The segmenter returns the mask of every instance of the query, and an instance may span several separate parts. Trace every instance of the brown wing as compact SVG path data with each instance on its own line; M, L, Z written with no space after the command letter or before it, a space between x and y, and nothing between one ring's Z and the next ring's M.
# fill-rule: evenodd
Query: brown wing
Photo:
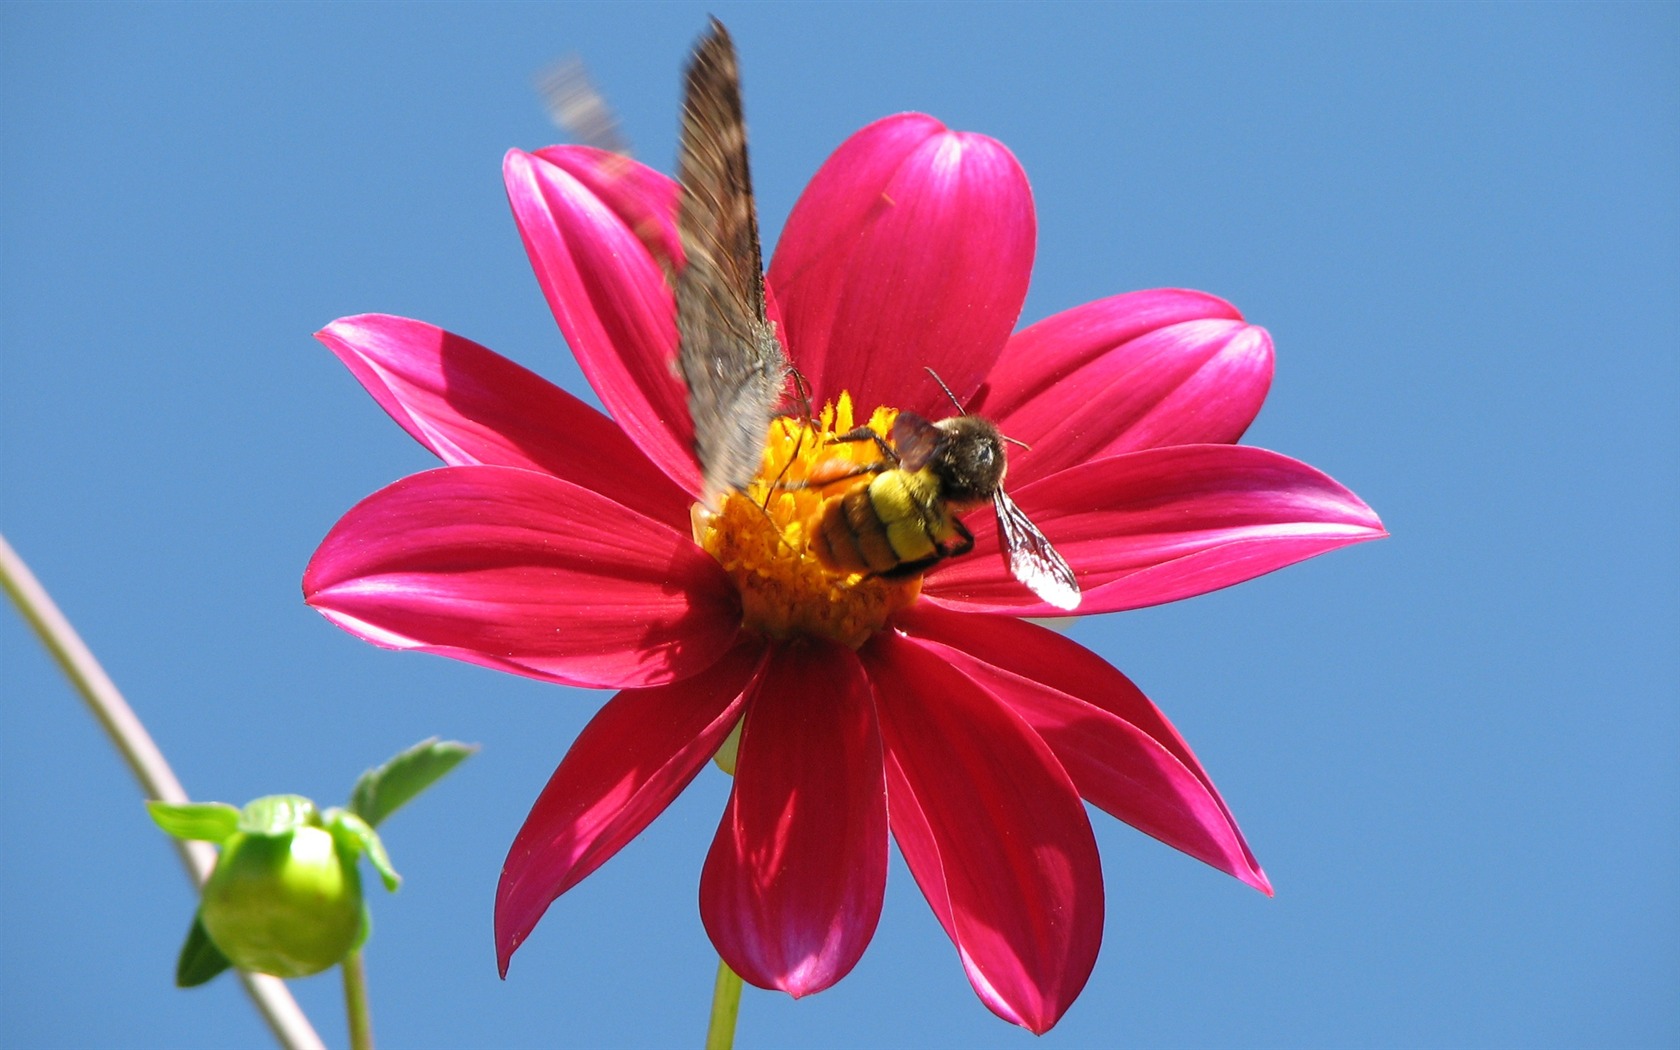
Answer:
M789 369L787 358L766 316L761 254L748 163L737 60L728 32L715 20L694 51L687 73L678 170L681 193L678 222L686 262L676 281L680 373L688 388L690 410L708 505L728 489L743 489L758 471L772 415L782 396Z
M1061 609L1071 611L1079 605L1081 596L1076 576L1066 562L1020 508L999 488L993 497L1002 543L1002 552L1011 574L1047 603Z
M910 472L919 471L928 464L948 435L937 426L914 412L900 410L890 431L889 439L897 455L899 467Z
M582 60L575 56L568 56L541 71L535 78L535 86L553 123L579 143L628 157L631 151L621 132L616 114L593 83Z

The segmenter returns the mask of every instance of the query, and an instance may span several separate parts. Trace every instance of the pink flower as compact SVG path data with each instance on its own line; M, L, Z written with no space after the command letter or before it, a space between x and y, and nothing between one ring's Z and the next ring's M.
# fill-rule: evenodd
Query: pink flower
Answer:
M939 564L915 587L843 629L763 613L747 569L697 544L691 510L700 489L683 389L674 373L675 311L661 260L680 260L673 182L647 168L579 146L508 154L503 171L516 220L549 305L611 420L526 370L463 338L416 321L372 314L333 322L319 336L394 419L447 465L400 480L355 506L326 537L303 578L308 602L341 627L384 647L424 650L552 682L618 689L579 737L536 802L508 855L497 897L496 936L501 969L550 904L646 827L740 728L733 790L700 880L701 917L723 959L749 982L800 996L833 985L859 960L880 917L890 831L985 1005L1009 1021L1043 1033L1084 987L1101 942L1104 882L1082 799L1269 894L1270 886L1208 776L1172 726L1130 680L1072 641L1020 618L1059 615L1008 574L989 510L968 515L976 551ZM1271 383L1272 341L1221 299L1181 289L1136 292L1084 305L1011 334L1026 293L1036 230L1029 187L1014 157L998 142L910 113L882 120L854 135L822 167L790 216L768 274L782 339L820 406L846 390L863 412L880 403L938 418L951 414L927 367L1030 451L1013 450L1008 490L1078 573L1085 614L1137 608L1225 587L1332 549L1386 535L1373 511L1319 471L1273 452L1237 445Z

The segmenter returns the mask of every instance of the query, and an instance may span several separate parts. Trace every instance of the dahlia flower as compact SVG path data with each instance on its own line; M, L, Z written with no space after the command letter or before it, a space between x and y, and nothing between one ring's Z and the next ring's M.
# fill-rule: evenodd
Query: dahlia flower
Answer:
M999 142L906 113L856 133L821 168L788 219L767 275L777 329L819 412L776 421L759 483L712 514L702 509L684 392L672 366L677 338L667 268L681 265L673 181L643 166L581 146L508 153L503 172L515 218L544 294L607 415L474 342L418 321L372 314L337 320L318 335L399 425L447 464L396 482L352 508L325 538L303 577L307 601L340 627L381 646L426 651L560 684L617 689L562 760L512 843L498 891L494 929L501 971L550 904L642 831L715 756L735 780L699 883L700 915L723 961L750 983L800 996L834 984L860 959L881 914L890 833L985 1005L1005 1019L1041 1033L1058 1021L1087 981L1100 945L1105 901L1097 848L1081 799L1268 894L1271 887L1209 777L1169 722L1128 678L1067 638L1025 619L1059 615L1008 573L989 510L969 515L976 548L908 581L834 576L812 559L805 538L823 493L788 483L825 456L863 454L828 440L863 420L884 428L899 409L939 418L953 413L928 370L1025 448L1012 450L1007 488L1078 574L1084 615L1130 609L1198 595L1385 532L1372 510L1325 474L1274 452L1235 444L1259 409L1272 377L1272 341L1220 298L1187 290L1142 291L1093 302L1012 333L1026 294L1036 235L1032 198L1022 168Z

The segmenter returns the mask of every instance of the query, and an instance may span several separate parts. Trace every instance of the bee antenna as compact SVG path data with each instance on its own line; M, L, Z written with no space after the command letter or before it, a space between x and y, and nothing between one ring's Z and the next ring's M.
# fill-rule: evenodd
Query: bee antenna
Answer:
M1031 446L1027 443L1011 437L999 434L1002 440L1019 447L1027 451L1031 451Z
M960 414L967 415L968 412L965 406L959 401L951 390L944 382L940 376L930 367L924 366L926 371L935 381L950 399L956 407Z

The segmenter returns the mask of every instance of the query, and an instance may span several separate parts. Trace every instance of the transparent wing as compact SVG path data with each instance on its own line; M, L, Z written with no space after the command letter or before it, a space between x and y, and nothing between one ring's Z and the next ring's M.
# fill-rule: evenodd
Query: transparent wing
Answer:
M993 499L1002 541L1002 552L1011 574L1046 602L1060 609L1070 611L1078 607L1082 596L1076 578L1070 567L1040 531L1006 493L999 489Z
M788 360L766 316L761 254L749 172L737 59L728 32L715 19L695 50L687 72L678 172L681 189L678 224L686 261L676 280L679 369L689 391L689 405L708 504L728 489L744 489L759 468L772 415L780 401L789 371Z

